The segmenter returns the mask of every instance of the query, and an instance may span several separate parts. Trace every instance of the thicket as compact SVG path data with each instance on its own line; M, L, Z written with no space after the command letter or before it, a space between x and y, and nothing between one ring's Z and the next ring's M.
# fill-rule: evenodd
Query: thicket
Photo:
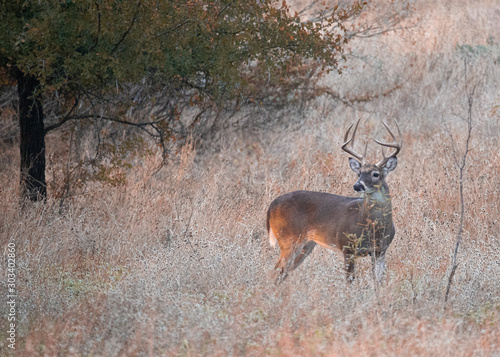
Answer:
M131 153L148 154L155 150L143 138L153 138L165 157L170 153L171 143L189 137L215 136L221 127L230 125L228 118L243 107L266 108L281 108L306 101L317 94L319 77L332 69L340 71L339 61L349 40L357 36L384 32L388 22L360 21L369 3L357 1L349 2L340 7L315 4L315 10L304 17L310 6L300 13L291 11L287 3L273 0L231 1L139 1L135 2L78 0L61 2L45 1L2 1L0 13L0 79L3 111L12 111L19 121L21 164L21 196L33 201L44 200L47 195L45 141L47 134L59 130L69 152L59 181L51 193L62 198L66 197L71 187L77 187L90 180L98 180L113 185L123 184ZM92 148L88 148L89 138L93 140ZM399 15L390 18L397 22Z

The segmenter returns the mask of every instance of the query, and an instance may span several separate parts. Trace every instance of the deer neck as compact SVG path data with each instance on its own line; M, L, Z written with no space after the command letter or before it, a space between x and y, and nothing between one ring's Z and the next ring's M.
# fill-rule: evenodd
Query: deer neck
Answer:
M383 184L369 192L365 192L362 196L364 200L364 204L366 214L376 219L392 219L392 210L391 197L387 185Z

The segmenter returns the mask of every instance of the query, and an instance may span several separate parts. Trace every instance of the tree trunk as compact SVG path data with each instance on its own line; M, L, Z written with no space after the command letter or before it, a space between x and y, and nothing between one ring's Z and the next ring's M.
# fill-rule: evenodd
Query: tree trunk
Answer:
M33 75L27 75L17 68L15 75L18 87L19 105L20 141L20 152L21 160L20 173L21 197L34 201L45 200L47 193L45 174L45 133L43 119L43 108L39 97L40 89L40 83Z

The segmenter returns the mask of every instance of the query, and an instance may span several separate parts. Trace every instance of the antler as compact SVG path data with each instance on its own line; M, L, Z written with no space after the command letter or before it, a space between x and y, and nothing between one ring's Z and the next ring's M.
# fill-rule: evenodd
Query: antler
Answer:
M356 152L355 152L353 148L355 135L358 127L359 121L360 123L361 118L356 122L355 127L352 136L348 141L348 137L351 129L354 125L355 124L351 124L346 133L344 139L344 143L342 146L342 150L343 150L348 153L355 157L360 161L363 163L364 161L364 156ZM352 144L350 146L352 147L348 148L347 146L348 144ZM365 156L366 154L366 148L365 150Z
M394 134L390 129L387 124L383 121L382 122L385 127L388 131L392 138L394 142L395 143L387 143L381 142L373 138L374 141L383 147L388 147L393 148L396 150L394 152L387 156L385 156L383 149L382 147L382 151L384 157L381 161L376 164L377 167L381 167L386 164L389 159L389 158L394 157L399 153L402 147L402 136L399 125L396 119L394 119L395 122L397 127L399 136L400 138L399 143L397 140Z

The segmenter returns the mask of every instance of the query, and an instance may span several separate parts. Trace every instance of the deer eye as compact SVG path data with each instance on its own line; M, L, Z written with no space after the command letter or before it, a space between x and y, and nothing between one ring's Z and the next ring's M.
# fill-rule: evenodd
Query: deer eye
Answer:
M373 172L372 175L374 178L379 178L380 174L377 172Z

